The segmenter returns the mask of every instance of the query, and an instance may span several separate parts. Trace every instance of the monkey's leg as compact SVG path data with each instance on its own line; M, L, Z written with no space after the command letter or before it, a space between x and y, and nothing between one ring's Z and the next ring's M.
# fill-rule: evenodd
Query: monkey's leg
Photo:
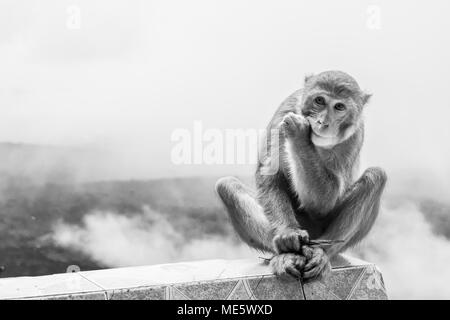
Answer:
M265 214L263 208L257 201L252 190L246 186L237 179L233 177L226 177L220 179L216 184L216 190L225 205L234 227L238 234L246 243L252 247L263 251L274 252L273 242L274 236L274 229ZM284 278L292 277L296 278L300 277L305 264L305 258L299 253L293 253L283 252L271 257L270 265L274 273L278 276Z
M356 244L366 236L372 227L378 215L381 196L385 186L387 179L385 172L381 168L373 167L367 169L359 179L354 184L343 200L332 215L326 230L321 238L326 239L341 239L345 242L331 246L327 252L334 254L338 253Z
M356 244L366 236L372 227L378 215L381 196L387 179L385 172L380 168L373 167L366 170L360 178L356 181L348 192L343 200L335 209L327 220L324 233L319 237L323 239L344 240L344 243L338 243L326 248L326 255L321 248L311 248L305 250L309 251L310 259L305 255L309 261L305 267L305 277L314 277L321 273L330 258L336 254Z
M260 206L255 198L254 192L235 177L225 177L218 180L216 184L216 191L224 203L234 228L243 241L255 249L272 252L272 229L267 218L264 213L263 208Z

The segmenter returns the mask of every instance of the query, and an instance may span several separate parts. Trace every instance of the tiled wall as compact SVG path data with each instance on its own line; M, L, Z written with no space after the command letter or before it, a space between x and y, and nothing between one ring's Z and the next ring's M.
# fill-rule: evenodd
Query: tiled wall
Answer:
M112 269L45 276L41 277L25 277L4 279L0 279L0 299L9 299L133 299L159 300L164 299L228 299L237 300L260 299L293 299L297 300L312 299L388 299L381 274L375 266L358 260L349 260L345 256L343 262L337 263L333 268L332 276L325 280L306 283L299 281L283 281L271 275L269 268L257 260L214 260L150 266Z

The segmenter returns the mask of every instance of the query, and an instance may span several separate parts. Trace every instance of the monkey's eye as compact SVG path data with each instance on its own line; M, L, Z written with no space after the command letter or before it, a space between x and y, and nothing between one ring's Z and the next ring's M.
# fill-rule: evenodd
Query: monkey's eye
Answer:
M334 108L338 111L344 111L346 108L344 104L340 103L336 103L334 106Z
M324 97L320 96L319 96L315 98L314 101L317 105L321 105L321 106L325 105L325 101Z

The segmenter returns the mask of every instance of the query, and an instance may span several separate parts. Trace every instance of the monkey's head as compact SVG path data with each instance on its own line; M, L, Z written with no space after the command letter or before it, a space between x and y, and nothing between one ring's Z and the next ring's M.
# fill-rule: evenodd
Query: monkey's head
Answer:
M311 125L311 140L317 146L329 148L344 141L354 134L362 120L362 112L364 105L368 102L370 95L363 92L356 81L349 75L340 71L327 71L316 75L306 77L301 108L301 112L309 121Z

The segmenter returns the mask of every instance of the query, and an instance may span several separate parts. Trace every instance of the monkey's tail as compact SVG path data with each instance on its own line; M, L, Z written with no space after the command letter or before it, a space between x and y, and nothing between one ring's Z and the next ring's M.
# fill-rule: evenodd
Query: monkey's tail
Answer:
M234 228L242 240L252 247L262 251L273 252L272 245L272 229L262 207L258 203L252 190L235 177L225 177L218 180L215 188L218 194L225 206Z

